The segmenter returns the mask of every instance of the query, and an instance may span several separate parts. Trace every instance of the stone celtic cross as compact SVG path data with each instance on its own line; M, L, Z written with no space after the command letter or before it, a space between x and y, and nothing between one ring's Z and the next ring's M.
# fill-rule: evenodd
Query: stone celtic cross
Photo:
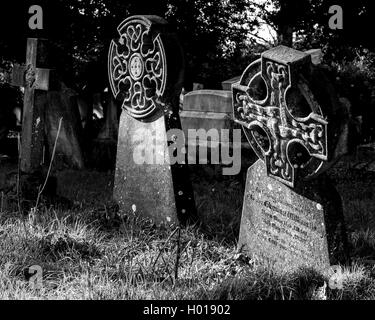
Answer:
M150 219L157 224L171 226L177 224L185 224L196 219L196 213L193 192L189 177L188 168L182 164L170 162L172 155L169 148L171 141L170 131L181 128L179 113L179 97L182 88L184 69L183 53L177 37L165 20L157 16L130 16L122 22L117 29L118 37L111 42L108 59L108 71L110 86L113 94L116 99L122 102L122 111L120 119L118 141L114 190L114 198L118 203L121 210L129 211L135 208L141 215Z
M253 149L260 159L248 167L241 222L238 249L263 263L277 272L289 272L308 267L325 273L331 265L347 261L347 246L341 198L325 171L345 152L345 144L347 133L347 119L324 65L312 63L310 54L302 52L283 46L279 46L263 53L260 59L250 64L243 74L239 83L232 85L234 120L242 126L244 132Z
M327 135L328 122L319 103L310 88L308 79L311 63L311 55L283 46L279 46L263 53L261 59L254 62L244 72L239 83L232 85L234 120L243 126L246 135L257 156L265 161L267 174L289 186L294 187L297 175L301 178L309 178L317 174L321 171L324 162L328 160Z
M159 34L152 32L151 29L153 22L157 17L150 19L145 16L137 16L125 20L119 25L118 30L120 37L118 41L112 41L109 50L108 69L111 88L115 98L123 100L122 107L133 117L140 120L145 119L153 115L162 104L160 100L165 91L167 74L165 50ZM162 25L165 21L157 21Z

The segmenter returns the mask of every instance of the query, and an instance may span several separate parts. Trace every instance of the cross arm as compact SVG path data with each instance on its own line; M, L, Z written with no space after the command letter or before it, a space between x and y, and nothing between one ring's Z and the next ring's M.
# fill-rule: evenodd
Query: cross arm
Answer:
M14 86L20 86L24 87L28 86L28 87L39 90L48 91L50 86L50 77L51 69L37 68L33 68L31 65L25 66L15 64L12 71L11 75L10 84Z

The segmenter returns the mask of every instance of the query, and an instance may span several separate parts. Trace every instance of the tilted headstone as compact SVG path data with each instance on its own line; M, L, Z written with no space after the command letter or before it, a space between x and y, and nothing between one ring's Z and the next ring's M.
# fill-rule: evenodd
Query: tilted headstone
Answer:
M340 105L332 87L318 67L311 64L311 55L283 46L279 46L263 53L260 60L253 62L244 72L239 83L232 86L234 119L237 123L241 124L251 146L260 159L248 169L238 247L256 258L266 262L278 271L293 271L300 267L311 267L323 271L328 269L330 265L346 261L347 257L345 228L340 197L324 172L342 154L346 120L341 113Z
M123 212L134 212L151 219L157 224L171 225L185 222L195 219L195 208L192 190L186 166L172 162L173 155L168 152L170 143L173 147L174 135L178 135L180 131L169 131L173 129L181 129L179 114L179 96L182 86L184 65L182 51L175 36L169 29L167 22L162 18L155 16L132 16L123 21L118 28L119 38L111 43L109 53L108 69L111 89L116 99L121 100L123 109L120 119L114 190L114 197Z

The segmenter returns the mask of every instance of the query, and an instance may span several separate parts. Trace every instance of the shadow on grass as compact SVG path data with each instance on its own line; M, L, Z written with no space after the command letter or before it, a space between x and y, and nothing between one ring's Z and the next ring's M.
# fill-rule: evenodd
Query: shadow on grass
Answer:
M215 300L311 300L317 289L323 286L325 280L323 276L314 270L304 269L289 275L280 275L273 273L268 270L259 269L245 272L239 276L231 277L226 279L219 285L207 292L202 292L200 296L204 299Z

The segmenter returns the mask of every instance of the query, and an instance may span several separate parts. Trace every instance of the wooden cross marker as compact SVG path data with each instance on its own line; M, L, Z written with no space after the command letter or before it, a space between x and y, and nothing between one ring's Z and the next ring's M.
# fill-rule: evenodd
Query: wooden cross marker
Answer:
M50 83L50 69L45 68L47 64L47 42L45 39L27 38L26 65L24 66L15 65L12 72L11 81L11 85L24 87L24 97L22 123L21 156L21 171L28 173L32 172L38 169L43 161L44 135L44 107L46 103L46 93L49 89Z

